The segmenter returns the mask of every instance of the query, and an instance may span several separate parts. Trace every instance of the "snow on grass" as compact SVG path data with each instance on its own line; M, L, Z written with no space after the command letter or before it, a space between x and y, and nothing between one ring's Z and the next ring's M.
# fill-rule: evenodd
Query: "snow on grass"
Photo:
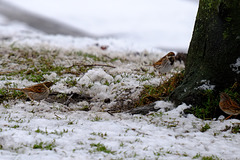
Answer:
M124 48L118 47L118 40L113 41L104 39L104 44L111 46L105 51L100 49L95 43L103 44L101 40L96 40L58 36L48 36L34 31L24 32L15 25L11 24L0 28L1 32L0 64L1 72L12 71L12 75L0 75L0 89L4 88L8 85L16 85L16 87L23 87L37 83L38 79L32 78L42 78L56 82L50 89L64 93L79 92L87 93L94 98L89 102L85 101L67 106L59 103L49 103L45 101L37 102L30 102L23 99L11 99L0 104L0 159L69 159L190 159L236 159L240 157L239 147L240 143L239 138L240 121L235 119L225 120L201 120L190 114L186 116L183 111L191 106L183 104L175 108L171 102L157 101L155 107L161 109L157 112L146 115L131 115L124 113L116 113L112 115L106 112L99 112L117 105L117 99L128 105L127 100L138 98L143 85L158 85L161 78L155 74L150 74L154 71L150 66L146 66L166 53L159 51L140 50L129 49L127 42L120 42L127 45ZM80 68L77 63L89 64L100 63L114 66L117 68L104 67ZM87 104L91 110L87 112L77 110ZM44 67L48 64L52 70L45 71ZM103 103L106 98L110 98L110 103ZM34 68L38 68L37 74L33 73ZM69 67L74 74L67 73ZM40 77L30 77L30 75L38 76ZM22 70L25 72L13 72ZM78 71L83 68L83 72Z
M232 71L236 72L238 75L240 73L239 69L240 63L240 57L238 57L235 64L231 64L230 66L232 69Z
M1 146L0 155L1 159L43 159L57 159L61 158L66 159L153 159L191 159L196 156L203 157L217 157L223 159L237 159L239 156L239 134L233 134L230 130L222 131L228 126L233 126L239 123L239 120L216 121L203 121L191 115L182 115L183 108L189 108L184 104L170 111L153 113L146 116L134 115L134 116L122 113L111 115L107 113L99 112L89 112L79 111L61 112L55 108L60 104L50 104L44 101L39 104L32 105L31 102L12 101L6 109L1 104L1 131L0 142ZM209 129L202 131L202 128L208 123Z
M197 88L197 89L206 90L213 90L215 87L215 85L211 85L209 80L201 80L201 82L200 82L202 85L198 87Z

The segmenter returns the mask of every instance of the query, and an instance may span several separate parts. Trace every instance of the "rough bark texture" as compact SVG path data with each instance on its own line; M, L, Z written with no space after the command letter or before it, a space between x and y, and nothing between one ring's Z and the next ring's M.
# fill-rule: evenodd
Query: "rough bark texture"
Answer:
M202 99L200 94L201 90L197 88L207 83L211 85L215 85L214 91L218 92L231 85L235 82L240 80L239 67L235 67L231 64L236 64L237 58L240 62L240 0L200 0L199 7L195 23L194 31L188 52L187 62L185 72L185 76L182 84L171 94L170 99L177 104L184 102L188 104L197 105L201 103ZM233 69L237 70L239 71L233 71Z

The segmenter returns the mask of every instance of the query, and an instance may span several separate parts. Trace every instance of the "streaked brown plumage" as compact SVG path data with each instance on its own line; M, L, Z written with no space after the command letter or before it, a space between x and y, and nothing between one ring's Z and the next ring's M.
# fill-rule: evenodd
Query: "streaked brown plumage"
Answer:
M175 53L171 52L168 53L168 54L163 57L158 61L153 64L154 68L158 70L159 73L163 74L168 72L172 70L174 66L175 57Z
M41 100L47 98L50 92L50 89L49 88L55 83L51 82L45 82L43 83L42 83L31 86L21 89L17 88L10 88L8 89L14 90L18 90L23 92L32 100L40 101Z
M229 97L229 95L226 95L228 94L222 92L221 94L220 92L220 99L219 106L222 111L229 115L231 115L225 119L227 119L231 117L233 115L239 115L240 113L240 108L239 104L238 104Z

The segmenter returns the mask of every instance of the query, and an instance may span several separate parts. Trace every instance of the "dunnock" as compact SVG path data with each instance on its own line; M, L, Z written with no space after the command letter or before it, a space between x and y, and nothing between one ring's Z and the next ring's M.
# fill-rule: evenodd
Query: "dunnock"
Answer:
M221 94L220 92L220 99L219 106L222 111L229 115L231 115L225 119L227 119L231 117L232 115L236 115L240 114L240 106L234 101L230 98L228 94L222 92Z

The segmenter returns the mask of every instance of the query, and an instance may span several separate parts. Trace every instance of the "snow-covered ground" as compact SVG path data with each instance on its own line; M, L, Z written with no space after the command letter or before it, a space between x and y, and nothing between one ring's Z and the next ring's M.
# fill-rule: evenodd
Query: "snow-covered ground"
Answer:
M126 114L115 114L112 117L110 114L101 112L91 112L78 111L64 112L58 111L59 104L50 104L43 102L37 106L33 106L28 102L12 101L9 108L5 108L1 104L1 128L0 143L3 147L0 151L0 157L2 160L13 159L19 159L23 160L32 159L44 159L48 160L57 159L149 159L166 159L170 160L181 159L200 159L204 157L212 157L212 159L238 159L240 155L239 150L239 134L234 134L229 131L231 130L223 131L228 127L239 124L239 120L215 121L203 121L191 115L185 116L181 114L182 110L188 106L182 105L177 108L167 112L162 111L145 116L137 115L133 116ZM170 103L159 101L155 107L171 106ZM200 131L207 123L211 128L205 132ZM41 111L32 112L36 108Z
M121 0L117 1L107 0L51 0L46 3L40 0L3 0L5 1L30 11L65 23L75 27L97 35L115 35L120 39L130 41L141 46L159 47L169 49L177 49L186 51L190 42L196 15L198 4L196 1L190 0L147 0Z
M80 75L74 75L64 74L60 76L53 72L44 75L45 80L59 80L56 84L52 86L52 90L65 93L76 92L85 92L93 98L92 102L80 102L76 104L71 104L67 107L62 104L43 101L39 103L20 100L12 100L0 104L0 160L17 159L21 160L32 159L130 159L208 159L239 159L240 133L234 133L234 128L239 129L240 121L235 119L221 121L222 116L217 120L201 120L190 114L186 116L182 111L190 106L183 104L174 109L172 102L157 101L155 107L161 109L157 112L146 115L131 115L124 113L116 113L112 115L106 112L100 112L112 106L119 95L126 93L133 99L137 97L144 85L158 85L161 79L157 76L152 76L153 69L145 64L150 64L167 53L148 44L142 45L138 42L119 38L92 39L88 38L75 38L68 36L57 36L47 35L29 28L23 24L8 21L5 17L0 17L0 72L11 71L25 69L26 65L18 63L25 60L18 49L23 50L30 54L43 51L44 54L39 56L52 58L54 54L54 64L68 67L78 62L83 62L87 64L96 63L90 58L84 58L74 53L90 53L100 58L105 57L104 62L117 68L95 67ZM18 75L6 76L0 74L0 89L4 88L7 83L11 82L19 87L35 84ZM64 83L70 78L76 82L75 86L69 87ZM78 110L81 106L89 105L92 109L87 112ZM101 49L96 44L110 46L106 51ZM107 105L102 101L107 98L111 100ZM32 0L24 3L26 5L31 4ZM39 59L35 57L37 66ZM118 58L115 62L110 60ZM59 4L66 2L61 0ZM140 5L145 1L139 1ZM187 4L192 2L183 1Z

